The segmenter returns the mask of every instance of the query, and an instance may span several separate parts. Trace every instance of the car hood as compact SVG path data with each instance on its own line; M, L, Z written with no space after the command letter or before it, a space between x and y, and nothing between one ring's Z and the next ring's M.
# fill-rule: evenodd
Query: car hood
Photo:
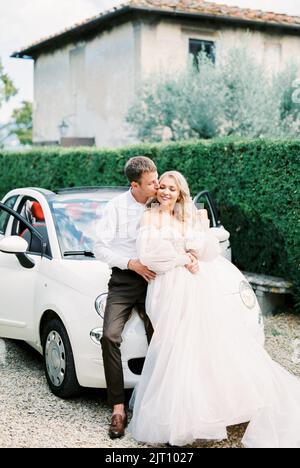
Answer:
M109 286L107 286L111 273L110 268L105 264L96 260L67 260L52 260L50 265L48 264L43 273L46 276L57 282L71 288L88 296L107 292Z
M94 296L108 291L108 283L111 273L111 269L105 264L96 260L52 260L50 264L48 263L43 272L44 276L51 278L54 281L67 286L87 296ZM240 282L244 280L247 281L242 272L226 259L220 256L217 261L218 265L217 269L213 262L205 266L208 271L212 267L212 274L215 278L215 283L224 295L239 293Z
M217 287L222 294L226 295L235 294L239 294L240 284L243 281L247 281L245 277L241 271L234 265L222 256L219 256L217 260L217 265L212 263L207 265L207 270L211 269L211 276L214 277L216 287Z

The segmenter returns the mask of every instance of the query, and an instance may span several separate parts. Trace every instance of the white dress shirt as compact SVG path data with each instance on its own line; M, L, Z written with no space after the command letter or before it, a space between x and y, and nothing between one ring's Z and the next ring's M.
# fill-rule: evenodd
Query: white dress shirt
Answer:
M138 258L136 242L140 226L141 219L145 209L145 205L136 201L130 189L126 192L114 198L107 203L102 217L97 226L97 240L94 247L94 253L96 258L106 263L111 267L117 267L123 270L127 269L129 260Z

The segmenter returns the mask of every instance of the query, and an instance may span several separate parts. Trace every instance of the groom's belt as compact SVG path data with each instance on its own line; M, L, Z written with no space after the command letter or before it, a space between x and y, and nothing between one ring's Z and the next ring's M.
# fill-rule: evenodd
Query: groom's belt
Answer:
M118 268L119 267L113 267L112 270L112 276L116 277L125 278L130 278L131 280L135 280L139 282L140 283L146 283L147 285L147 282L142 276L135 272L131 270L127 269L123 270Z

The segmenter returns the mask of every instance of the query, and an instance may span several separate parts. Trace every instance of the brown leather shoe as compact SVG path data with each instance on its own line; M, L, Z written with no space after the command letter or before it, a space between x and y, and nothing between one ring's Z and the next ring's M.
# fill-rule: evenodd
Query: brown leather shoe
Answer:
M113 415L111 420L111 424L109 428L109 437L112 439L120 438L124 436L125 432L125 428L127 425L127 417L126 413L124 418L123 416L119 414L114 414L116 415Z

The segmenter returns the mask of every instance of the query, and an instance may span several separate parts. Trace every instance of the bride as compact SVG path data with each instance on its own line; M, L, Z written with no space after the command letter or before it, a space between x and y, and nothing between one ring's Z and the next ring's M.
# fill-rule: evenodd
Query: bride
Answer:
M218 240L209 232L205 209L197 211L193 206L187 182L179 172L171 171L162 175L156 199L151 201L144 215L137 243L140 261L157 273L156 279L149 284L146 302L147 313L151 320L155 331L149 347L140 381L134 392L134 408L129 430L137 441L152 443L167 443L180 446L192 443L197 439L220 440L227 438L227 426L250 422L242 440L245 447L266 448L300 448L300 381L271 359L261 343L244 323L240 313L231 306L222 293L222 281L234 280L236 267L221 256ZM196 256L199 272L190 267Z

